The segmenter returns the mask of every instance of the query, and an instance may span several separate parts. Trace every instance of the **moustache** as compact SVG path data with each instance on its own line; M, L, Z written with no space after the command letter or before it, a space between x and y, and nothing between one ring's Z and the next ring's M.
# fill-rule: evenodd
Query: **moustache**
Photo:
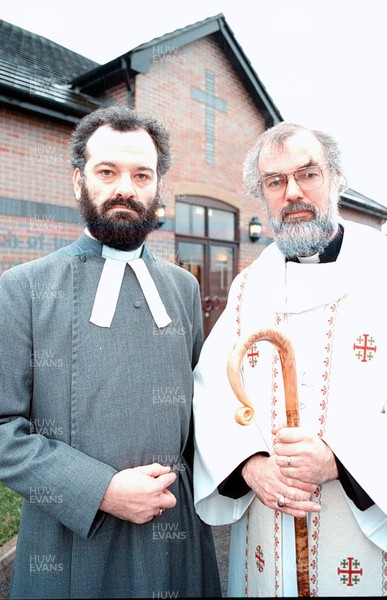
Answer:
M124 199L120 199L116 198L114 199L109 199L105 201L101 207L101 214L105 215L108 210L116 206L122 206L133 210L137 212L140 216L144 215L146 211L146 207L142 203L130 198Z
M302 203L293 204L290 206L283 209L280 214L282 219L283 219L287 216L297 212L304 211L308 211L312 213L315 218L317 214L315 207L306 203Z

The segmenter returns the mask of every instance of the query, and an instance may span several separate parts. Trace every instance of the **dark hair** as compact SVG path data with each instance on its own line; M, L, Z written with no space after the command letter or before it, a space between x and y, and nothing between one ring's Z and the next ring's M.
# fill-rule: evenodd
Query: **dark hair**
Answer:
M324 149L327 165L334 183L337 187L339 191L345 189L346 185L345 177L343 169L341 152L338 144L335 139L331 136L318 130L310 129L301 125L286 122L282 122L265 131L260 135L256 144L247 154L243 168L243 178L248 193L262 200L263 198L260 182L260 174L258 165L260 153L263 147L268 144L272 144L280 148L283 147L288 138L293 136L300 131L309 131L320 142Z
M124 132L129 131L145 130L151 137L156 147L158 156L157 165L157 173L158 177L162 177L168 170L172 162L172 154L169 133L165 127L151 115L138 113L134 110L128 107L121 105L113 105L106 108L97 109L82 119L78 124L71 135L70 148L70 159L73 169L78 168L82 174L87 160L87 152L86 147L89 139L96 130L103 126L109 126L112 130Z

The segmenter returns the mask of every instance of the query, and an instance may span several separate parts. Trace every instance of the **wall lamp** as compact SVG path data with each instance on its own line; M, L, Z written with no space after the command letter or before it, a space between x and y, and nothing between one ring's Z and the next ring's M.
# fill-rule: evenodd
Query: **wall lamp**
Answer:
M166 205L161 202L160 202L156 211L157 223L157 224L159 228L163 226L165 224L166 220Z
M257 217L253 217L250 222L249 225L249 234L250 240L254 243L258 241L261 235L262 229L262 225Z

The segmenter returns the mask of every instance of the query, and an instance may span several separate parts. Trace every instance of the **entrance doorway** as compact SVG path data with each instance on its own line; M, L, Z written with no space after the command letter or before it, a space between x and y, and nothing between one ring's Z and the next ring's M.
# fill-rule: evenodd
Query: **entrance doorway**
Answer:
M237 272L237 255L238 245L236 239L237 224L236 222L237 212L234 208L214 200L206 198L188 198L184 197L184 201L176 201L176 249L178 264L195 275L199 283L201 294L203 317L204 334L206 338L226 305L229 288Z

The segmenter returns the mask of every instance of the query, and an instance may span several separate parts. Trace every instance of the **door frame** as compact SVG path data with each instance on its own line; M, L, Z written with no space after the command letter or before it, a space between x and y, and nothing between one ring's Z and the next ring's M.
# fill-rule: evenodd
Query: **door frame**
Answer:
M199 281L203 318L204 337L206 338L212 329L209 312L216 311L218 318L223 311L227 303L228 294L229 288L228 288L224 297L212 297L210 293L211 289L210 272L211 274L210 263L210 257L211 248L218 246L231 248L233 252L232 269L232 273L231 282L237 275L239 244L235 241L226 241L197 237L181 235L176 235L175 241L176 245L176 255L179 265L179 242L200 245L203 249L203 290ZM218 302L214 302L217 298Z
M175 200L176 204L181 203L200 207L205 210L204 219L204 235L196 235L191 231L179 232L179 225L176 221L175 242L175 246L176 256L179 261L179 251L178 253L179 242L198 244L203 245L203 282L204 290L200 289L203 314L203 325L205 339L208 335L211 328L209 319L205 317L206 313L204 303L206 298L209 294L210 288L210 250L211 246L224 246L233 248L232 281L238 273L239 257L239 210L234 206L213 198L205 196L189 195L176 196ZM209 232L209 216L208 211L212 209L223 211L234 215L234 229L232 233L232 239L227 239L210 237ZM227 290L226 296L221 301L222 307L213 308L210 310L218 310L220 315L226 304L229 290Z

